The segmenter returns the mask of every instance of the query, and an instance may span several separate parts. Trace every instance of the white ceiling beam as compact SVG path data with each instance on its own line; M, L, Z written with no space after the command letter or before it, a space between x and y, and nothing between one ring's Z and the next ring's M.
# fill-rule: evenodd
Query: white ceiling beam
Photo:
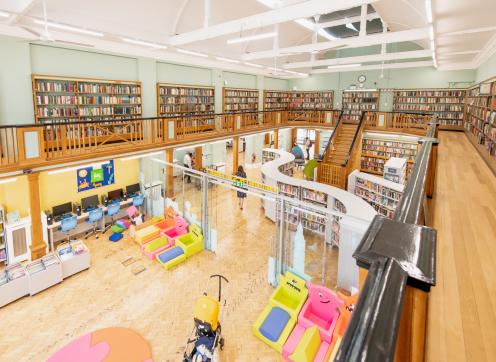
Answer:
M204 28L207 28L209 25L209 23L211 15L211 0L204 0L204 20L203 24Z
M363 36L362 37L367 35L366 27L367 23L367 17L368 5L366 4L362 4L361 9L360 29L359 36Z
M280 56L285 56L292 53L310 53L313 51L323 51L335 48L356 48L377 45L409 41L415 41L429 38L429 27L420 28L395 32L382 33L364 36L365 37L353 37L314 44L308 44L297 46L282 48L277 51L273 50L250 53L245 54L242 56L243 60L250 60L270 58Z
M325 22L317 23L316 25L320 28L326 28L338 26L345 25L348 23L351 23L360 22L361 18L361 16L354 16L352 17L344 18L342 19ZM370 21L376 19L380 19L380 15L377 13L369 13L371 14L367 14L367 21Z
M444 53L440 52L439 57L444 57L462 55L468 55L477 54L482 50L468 50L470 51L466 51L448 52Z
M491 32L496 31L496 26L491 26L493 27L484 27L467 29L453 32L450 32L437 34L438 37L445 37L462 35L466 34L470 34L486 32Z
M393 69L413 68L424 67L433 67L434 65L433 60L428 61L410 62L397 63L391 64L380 64L364 66L350 67L337 68L327 69L317 69L312 71L311 74L315 74L336 73L348 72L368 70Z
M485 45L483 49L474 57L473 62L476 67L480 66L486 61L494 54L496 53L496 34L491 37L491 38Z
M333 12L376 2L377 0L349 0L345 2L338 0L310 0L283 7L243 18L214 25L171 37L169 40L169 45L183 45L189 43L205 40L241 31L253 29L313 16L319 14L323 14Z
M427 49L428 50L421 50L391 53L367 55L342 58L326 59L322 60L288 63L283 66L286 69L292 69L323 66L331 66L351 64L371 62L382 61L389 61L409 59L426 58L431 56L431 50Z
M37 0L20 0L16 1L6 0L0 0L0 8L9 12L14 13L8 20L7 24L16 24L21 18L23 16L33 7Z

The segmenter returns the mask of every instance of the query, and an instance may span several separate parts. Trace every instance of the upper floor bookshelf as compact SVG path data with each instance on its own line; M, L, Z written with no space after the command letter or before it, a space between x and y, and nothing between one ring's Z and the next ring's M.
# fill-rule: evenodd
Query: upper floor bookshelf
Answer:
M172 115L199 114L213 114L215 110L215 91L214 87L203 86L183 85L157 83L157 107L159 116Z
M344 90L342 93L342 109L346 118L352 121L359 121L363 111L379 111L379 102L380 92L377 90Z
M399 112L405 111L410 112L432 112L437 115L441 129L448 129L463 130L464 106L466 91L462 89L399 89L394 91L393 104L393 110Z
M264 104L263 106L264 110L284 110L288 109L291 103L291 93L288 91L264 90Z
M334 92L330 90L324 91L286 91L264 90L264 110L276 110L299 109L310 110L329 109L333 109L333 96Z
M80 78L72 78L44 75L32 75L32 84L35 119L36 123L52 123L76 121L96 121L104 119L117 119L141 117L142 113L141 82Z
M223 112L250 111L258 112L259 91L256 89L232 88L229 88L223 87Z

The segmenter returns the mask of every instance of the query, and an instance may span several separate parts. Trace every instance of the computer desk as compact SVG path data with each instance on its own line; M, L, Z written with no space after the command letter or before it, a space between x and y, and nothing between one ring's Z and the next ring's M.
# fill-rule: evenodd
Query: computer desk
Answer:
M66 233L58 230L61 225L61 221L54 222L52 224L47 226L49 239L50 251L54 251L54 244L61 241L65 240L67 237ZM85 232L89 231L93 229L93 225L86 221L89 217L89 212L82 212L81 215L77 216L78 223L76 227L69 232L69 236L74 235L81 234ZM115 218L121 218L127 215L126 211L126 207L132 205L133 201L132 197L120 202L120 207L121 209L118 214L114 215ZM106 223L106 212L109 207L101 205L98 207L103 208L103 216L100 222L99 229L104 230Z

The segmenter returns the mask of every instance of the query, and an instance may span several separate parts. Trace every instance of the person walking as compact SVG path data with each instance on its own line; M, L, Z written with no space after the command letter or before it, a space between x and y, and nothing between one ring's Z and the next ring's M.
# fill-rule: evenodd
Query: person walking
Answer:
M191 152L187 152L184 156L183 161L183 166L187 168L192 169L192 154ZM191 178L190 174L186 171L186 179L187 183L191 183Z
M304 146L306 151L306 159L309 160L310 160L310 149L312 145L312 144L311 140L307 137L308 138L305 138Z
M240 210L243 210L244 199L248 196L247 195L246 193L241 191L237 191L238 204L240 208ZM247 178L247 176L243 168L244 167L240 165L238 168L236 175L237 177L245 179Z

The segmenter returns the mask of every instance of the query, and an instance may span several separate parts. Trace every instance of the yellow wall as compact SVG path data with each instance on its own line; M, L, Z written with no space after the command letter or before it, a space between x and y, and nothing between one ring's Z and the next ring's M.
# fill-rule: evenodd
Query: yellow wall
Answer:
M115 175L115 183L111 185L82 192L77 192L77 179L75 170L51 175L46 172L41 173L40 180L41 210L51 210L53 206L59 205L68 202L75 202L80 203L81 198L87 197L96 194L100 195L105 195L110 191L120 188L124 189L128 185L139 182L139 159L124 161L114 159Z
M6 213L14 211L19 211L21 217L27 216L29 213L29 192L28 185L27 176L18 176L16 181L11 183L0 184L0 204L6 209Z

